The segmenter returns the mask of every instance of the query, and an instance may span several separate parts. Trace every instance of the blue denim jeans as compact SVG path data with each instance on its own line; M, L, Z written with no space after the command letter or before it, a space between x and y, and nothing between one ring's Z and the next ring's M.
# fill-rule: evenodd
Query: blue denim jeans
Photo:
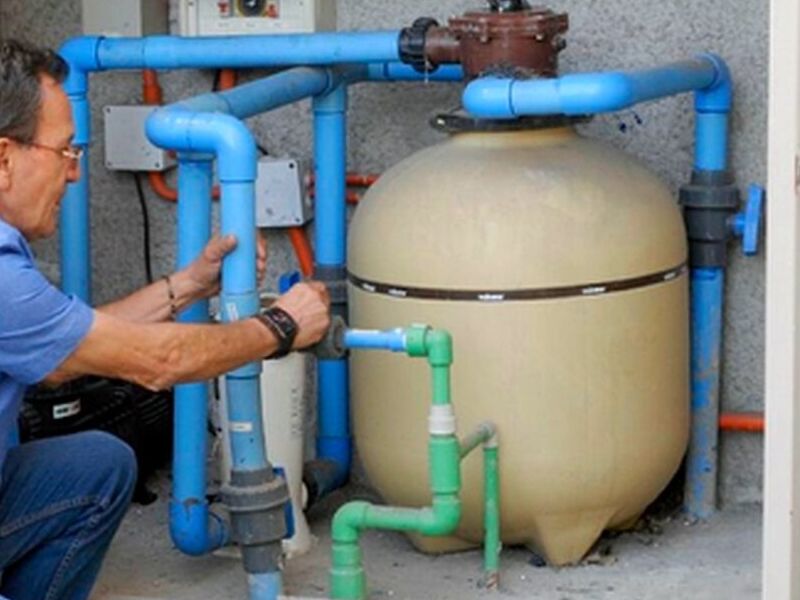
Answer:
M11 600L86 600L89 595L108 547L128 507L136 479L136 461L132 450L116 437L100 432L86 432L31 442L10 450L3 467L0 488L0 567L3 573L0 595Z

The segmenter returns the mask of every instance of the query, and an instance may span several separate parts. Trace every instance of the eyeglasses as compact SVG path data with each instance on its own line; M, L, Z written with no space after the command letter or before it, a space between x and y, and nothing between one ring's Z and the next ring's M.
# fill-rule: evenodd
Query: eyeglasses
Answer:
M23 145L54 152L66 159L72 161L77 161L81 159L85 151L84 147L70 145L62 148L58 148L34 142L19 142Z

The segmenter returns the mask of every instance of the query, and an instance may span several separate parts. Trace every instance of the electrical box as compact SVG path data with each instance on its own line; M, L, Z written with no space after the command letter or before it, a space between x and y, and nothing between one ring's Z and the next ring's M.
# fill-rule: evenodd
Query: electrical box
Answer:
M107 168L111 170L138 171L162 171L174 165L175 161L172 154L152 144L147 138L145 132L145 121L157 107L151 106L106 106L103 111L105 126L105 160Z
M168 3L163 0L82 0L82 14L83 34L88 35L120 36L139 37L148 35L163 34L168 33Z
M258 227L268 227L275 228L300 226L311 220L312 210L310 197L306 192L305 178L306 169L303 164L294 159L265 157L259 160L255 187L256 199L256 223Z
M307 33L336 30L336 0L180 0L178 21L180 34L186 36L255 35L290 33Z

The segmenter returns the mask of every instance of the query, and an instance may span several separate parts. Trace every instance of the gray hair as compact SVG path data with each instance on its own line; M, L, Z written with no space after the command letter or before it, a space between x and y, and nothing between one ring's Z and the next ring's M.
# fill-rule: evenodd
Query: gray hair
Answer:
M41 101L40 77L47 75L61 84L68 73L68 66L64 59L51 50L36 47L17 40L0 40L0 137L11 138L23 143L33 142L36 131Z

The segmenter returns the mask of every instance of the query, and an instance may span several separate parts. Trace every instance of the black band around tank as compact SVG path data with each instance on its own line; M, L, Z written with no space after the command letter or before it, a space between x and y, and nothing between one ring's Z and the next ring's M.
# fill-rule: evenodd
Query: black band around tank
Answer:
M348 272L348 279L354 286L369 293L380 294L402 299L407 298L450 301L466 301L492 303L515 301L530 301L572 297L592 297L615 292L621 292L668 282L685 275L687 271L686 262L667 270L632 278L570 286L505 290L468 290L414 287L367 280Z

